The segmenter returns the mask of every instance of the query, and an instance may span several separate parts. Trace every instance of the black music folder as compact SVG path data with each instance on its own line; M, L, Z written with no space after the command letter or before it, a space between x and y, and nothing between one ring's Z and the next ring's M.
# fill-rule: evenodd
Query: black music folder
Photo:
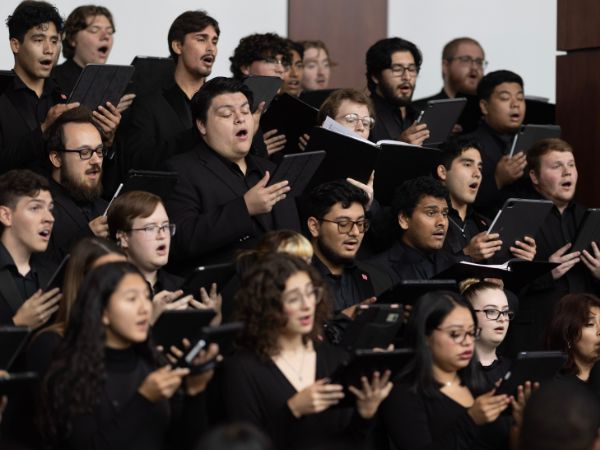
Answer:
M68 102L77 102L88 107L95 111L100 105L105 106L108 101L116 107L126 90L135 70L134 66L128 65L88 64L82 71L69 97Z

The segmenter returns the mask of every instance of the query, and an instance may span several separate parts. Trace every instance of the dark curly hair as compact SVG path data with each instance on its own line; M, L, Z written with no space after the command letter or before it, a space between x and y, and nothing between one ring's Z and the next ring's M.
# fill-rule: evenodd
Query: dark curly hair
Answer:
M368 49L366 55L366 64L367 70L366 74L368 90L373 94L376 90L376 84L372 78L374 77L379 79L383 70L390 68L391 62L392 54L396 52L410 52L414 59L418 72L422 64L422 53L414 43L398 37L394 37L379 40Z
M19 200L23 197L37 197L40 191L50 191L50 187L47 179L40 175L27 169L14 169L0 175L0 206L6 206L11 209L15 209ZM0 237L4 230L4 225L0 222Z
M415 208L421 199L426 196L430 196L436 198L442 198L447 200L449 205L448 196L448 190L440 181L430 176L423 176L408 180L403 183L396 189L391 204L391 208L394 215L397 216L401 213L404 213L406 217L412 217Z
M79 31L85 30L88 26L87 19L91 17L101 16L105 16L109 21L114 33L116 32L115 26L111 12L105 7L97 5L83 5L74 9L67 18L64 24L64 29L62 45L63 45L62 52L65 59L70 59L74 57L75 53L75 48L71 42Z
M242 79L246 76L241 72L241 67L251 65L254 61L258 61L267 57L273 57L277 55L282 55L284 61L290 62L289 47L286 39L274 33L267 33L263 34L252 34L241 39L232 56L229 58L231 62L230 69L235 79Z
M80 289L71 313L64 338L57 350L53 361L42 383L42 404L41 427L45 439L54 444L61 440L71 432L71 420L77 415L91 414L97 404L102 384L105 382L105 345L106 333L102 321L102 315L112 295L127 274L136 274L143 278L140 272L133 264L126 262L119 262L102 265L88 273ZM152 365L158 367L160 360L151 343L148 339L146 342L134 345L134 349Z
M6 22L9 32L9 39L16 38L19 42L23 42L24 36L29 30L42 24L50 22L54 23L58 33L61 33L63 26L63 21L56 7L44 1L37 1L27 0L20 3L11 15L7 18Z
M178 59L178 56L172 48L172 43L175 41L183 43L187 34L201 32L209 26L212 26L215 30L217 35L220 35L220 30L218 22L204 11L200 10L194 11L186 11L178 16L173 22L168 32L168 48L171 56L176 63Z
M238 347L255 353L262 359L267 359L279 353L277 339L287 320L283 312L282 297L287 280L293 275L299 272L304 272L308 274L314 286L324 288L324 281L316 270L300 258L284 253L274 253L258 260L256 264L245 273L242 279L241 287L235 298L235 310L234 315L236 319L245 323L245 327L237 342ZM324 296L316 307L314 327L310 334L305 336L305 341L318 339L322 335L323 325L329 315L331 300L328 296L327 289L323 289Z
M578 375L579 369L574 358L575 346L582 336L582 330L588 322L591 308L594 307L600 308L600 298L595 295L587 293L565 294L556 305L551 319L546 330L545 340L546 348L550 350L559 350L565 352L568 357L567 361L561 370L562 373L570 375Z

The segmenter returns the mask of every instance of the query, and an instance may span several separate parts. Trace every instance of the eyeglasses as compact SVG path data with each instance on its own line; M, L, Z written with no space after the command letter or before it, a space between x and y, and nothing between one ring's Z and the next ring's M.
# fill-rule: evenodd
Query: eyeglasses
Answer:
M291 66L290 62L288 60L281 58L281 59L270 57L266 57L268 58L262 58L261 60L267 64L274 65L281 65L284 70L289 70Z
M326 222L333 223L337 224L338 232L346 234L351 232L351 231L355 225L360 233L364 233L369 229L370 223L368 219L363 219L356 221L346 219L338 220L330 220L322 218L321 217L320 221Z
M176 229L176 224L167 224L159 225L155 224L151 224L140 228L133 228L126 231L137 231L142 232L143 237L150 239L155 237L159 235L160 232L164 233L168 232L170 236L174 236Z
M95 148L87 147L83 147L74 149L70 149L62 148L58 150L68 153L78 153L81 160L87 160L91 159L94 153L100 158L104 158L107 154L107 149L102 145Z
M391 70L393 75L399 77L403 76L407 71L410 76L416 76L417 72L418 74L418 69L416 65L412 64L405 66L398 64L394 64L390 66L390 70Z
M479 67L485 69L489 62L481 58L473 58L470 56L465 56L467 55L464 56L460 56L447 58L447 61L450 62L454 60L456 60L460 63L464 65L470 65L475 64L476 67Z
M453 341L453 342L457 344L461 344L465 342L467 336L471 337L474 340L478 340L481 334L481 328L477 328L473 330L467 331L460 331L456 329L446 329L436 328L436 330L446 333Z
M493 309L489 309L479 310L473 310L476 312L483 312L488 320L492 320L496 321L502 316L509 321L513 319L515 315L514 311L508 310L503 310Z
M319 303L323 297L323 287L312 287L303 294L297 289L287 295L283 295L283 301L286 305L291 306L295 306L301 304L303 300L308 301L312 300L316 303Z
M355 125L359 120L365 128L372 129L375 124L375 118L368 116L360 117L355 113L350 113L342 117L348 124Z

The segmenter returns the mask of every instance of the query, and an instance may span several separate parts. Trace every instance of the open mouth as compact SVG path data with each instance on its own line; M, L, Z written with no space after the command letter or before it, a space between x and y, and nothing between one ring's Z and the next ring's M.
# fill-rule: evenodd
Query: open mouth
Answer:
M521 116L520 113L516 112L510 114L510 118L512 121L516 121L520 120Z
M245 139L248 135L248 130L246 129L241 129L235 134L237 138Z
M478 189L479 185L479 183L478 182L474 182L470 184L469 183L469 188L474 190Z
M53 60L51 59L44 59L40 61L40 63L43 67L47 69L51 69L53 62Z
M214 63L215 58L214 55L205 55L200 59L204 62L208 64L210 64Z
M102 46L98 48L98 53L100 53L100 55L105 57L107 56L109 51L109 47L107 46Z
M566 181L561 183L561 187L566 188L571 188L573 184L571 181Z
M441 230L433 233L433 236L437 238L442 238L442 240L445 236L445 231Z
M299 318L299 321L302 326L306 326L310 324L312 321L312 315L307 315Z
M44 229L38 233L41 237L45 239L49 239L49 238L51 234L51 229Z
M166 244L160 244L156 249L157 252L162 254L166 253L167 249L167 248Z

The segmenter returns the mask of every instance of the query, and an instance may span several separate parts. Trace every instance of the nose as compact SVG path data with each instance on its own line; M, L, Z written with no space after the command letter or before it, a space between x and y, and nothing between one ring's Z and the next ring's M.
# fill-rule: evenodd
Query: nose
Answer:
M236 111L234 115L234 123L238 124L246 122L245 121L245 115L240 112L242 111Z
M52 224L55 222L55 218L51 209L46 209L46 213L44 216L44 221Z
M360 118L356 120L355 125L354 127L356 131L364 131L365 127L361 119Z
M101 164L103 160L103 157L98 155L98 154L95 150L92 154L92 156L89 161L90 161L90 164Z

